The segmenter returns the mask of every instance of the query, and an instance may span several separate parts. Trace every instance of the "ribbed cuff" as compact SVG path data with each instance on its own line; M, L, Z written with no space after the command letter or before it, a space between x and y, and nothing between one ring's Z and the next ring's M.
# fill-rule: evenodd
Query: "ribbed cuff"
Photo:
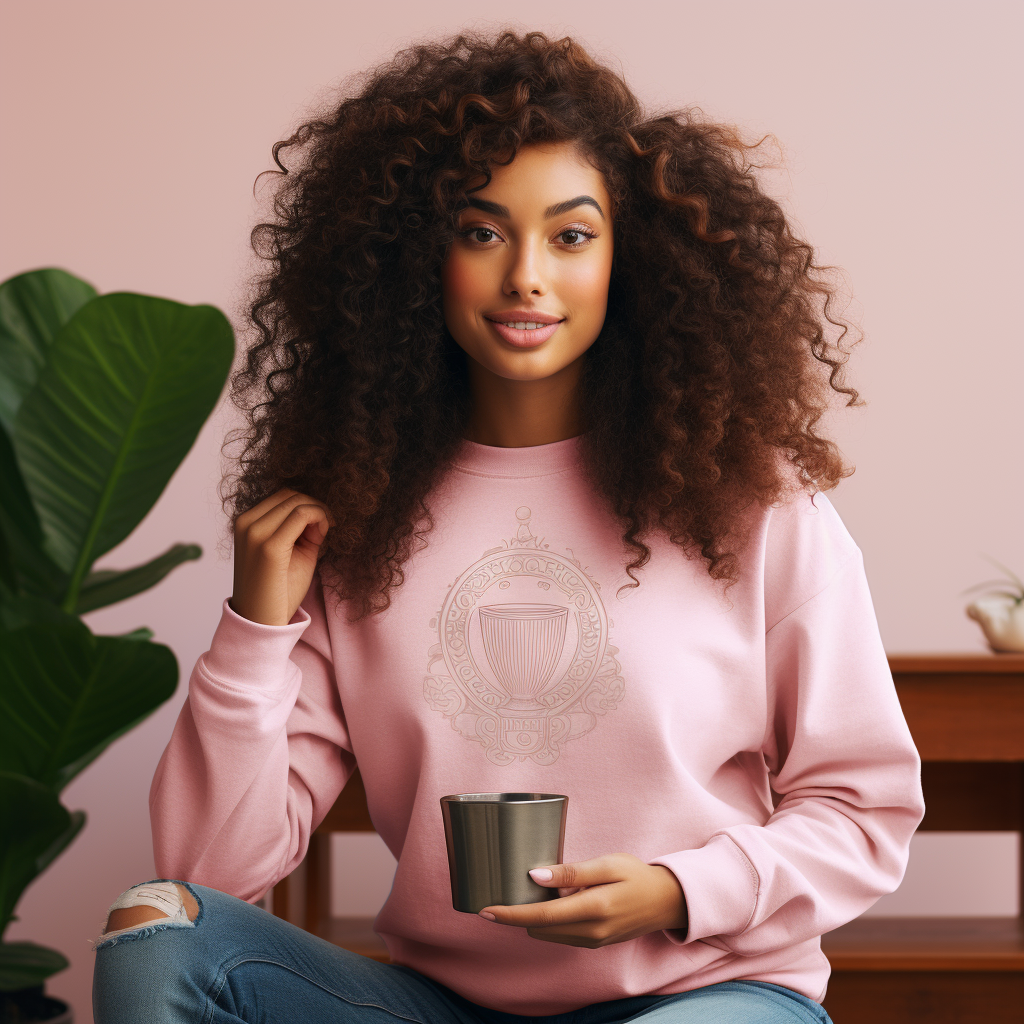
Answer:
M200 659L203 669L216 680L239 687L254 687L271 690L283 688L294 670L288 658L312 618L301 605L287 625L271 625L254 622L235 613L225 598L222 607L222 615L209 649Z
M684 938L679 929L663 930L667 937L678 945L716 935L736 935L743 931L753 916L759 890L759 878L752 864L729 836L720 833L701 848L668 854L647 862L668 867L676 876L682 887L687 906L688 928Z

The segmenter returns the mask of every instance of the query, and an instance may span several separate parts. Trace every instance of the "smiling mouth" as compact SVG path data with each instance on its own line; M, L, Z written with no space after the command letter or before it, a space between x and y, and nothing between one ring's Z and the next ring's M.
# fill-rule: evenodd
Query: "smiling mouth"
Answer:
M560 323L564 320L546 322L526 321L507 321L486 317L489 321L519 330L535 330L550 326L554 323Z
M547 322L524 320L499 320L485 317L491 323L494 331L506 344L516 349L535 349L547 342L558 330L564 321L551 318L552 322Z

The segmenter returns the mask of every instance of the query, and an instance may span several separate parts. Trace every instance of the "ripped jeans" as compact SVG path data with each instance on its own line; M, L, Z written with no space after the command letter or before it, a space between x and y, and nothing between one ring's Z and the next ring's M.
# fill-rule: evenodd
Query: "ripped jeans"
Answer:
M374 961L331 944L240 899L204 886L178 882L195 897L199 910L190 921L175 885L155 885L162 880L129 889L111 909L146 904L169 915L137 927L107 932L97 941L93 997L95 1024L375 1024L409 1021L419 1024L620 1024L627 1021L667 1024L832 1024L821 1005L789 989L763 982L731 981L672 995L634 997L593 1004L567 1013L545 1016L522 1016L479 1006L410 967Z

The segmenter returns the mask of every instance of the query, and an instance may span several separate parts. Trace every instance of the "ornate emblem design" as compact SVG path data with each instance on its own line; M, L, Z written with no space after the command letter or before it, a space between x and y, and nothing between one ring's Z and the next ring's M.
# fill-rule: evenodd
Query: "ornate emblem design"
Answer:
M592 731L599 716L616 707L625 691L616 649L608 643L610 622L599 593L599 586L568 551L568 556L556 554L530 532L531 509L522 506L515 511L519 526L515 537L486 552L451 585L437 617L429 624L438 629L439 642L430 648L423 695L432 708L450 718L453 729L481 744L492 763L505 765L530 758L545 766L557 760L562 744Z

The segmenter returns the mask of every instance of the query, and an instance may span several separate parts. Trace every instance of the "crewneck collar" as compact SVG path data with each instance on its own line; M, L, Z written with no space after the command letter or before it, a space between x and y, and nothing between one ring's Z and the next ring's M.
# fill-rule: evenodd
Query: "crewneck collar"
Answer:
M578 465L581 455L582 435L542 445L522 447L504 447L485 445L464 439L453 460L455 468L467 472L486 476L512 478L538 477L573 469Z

